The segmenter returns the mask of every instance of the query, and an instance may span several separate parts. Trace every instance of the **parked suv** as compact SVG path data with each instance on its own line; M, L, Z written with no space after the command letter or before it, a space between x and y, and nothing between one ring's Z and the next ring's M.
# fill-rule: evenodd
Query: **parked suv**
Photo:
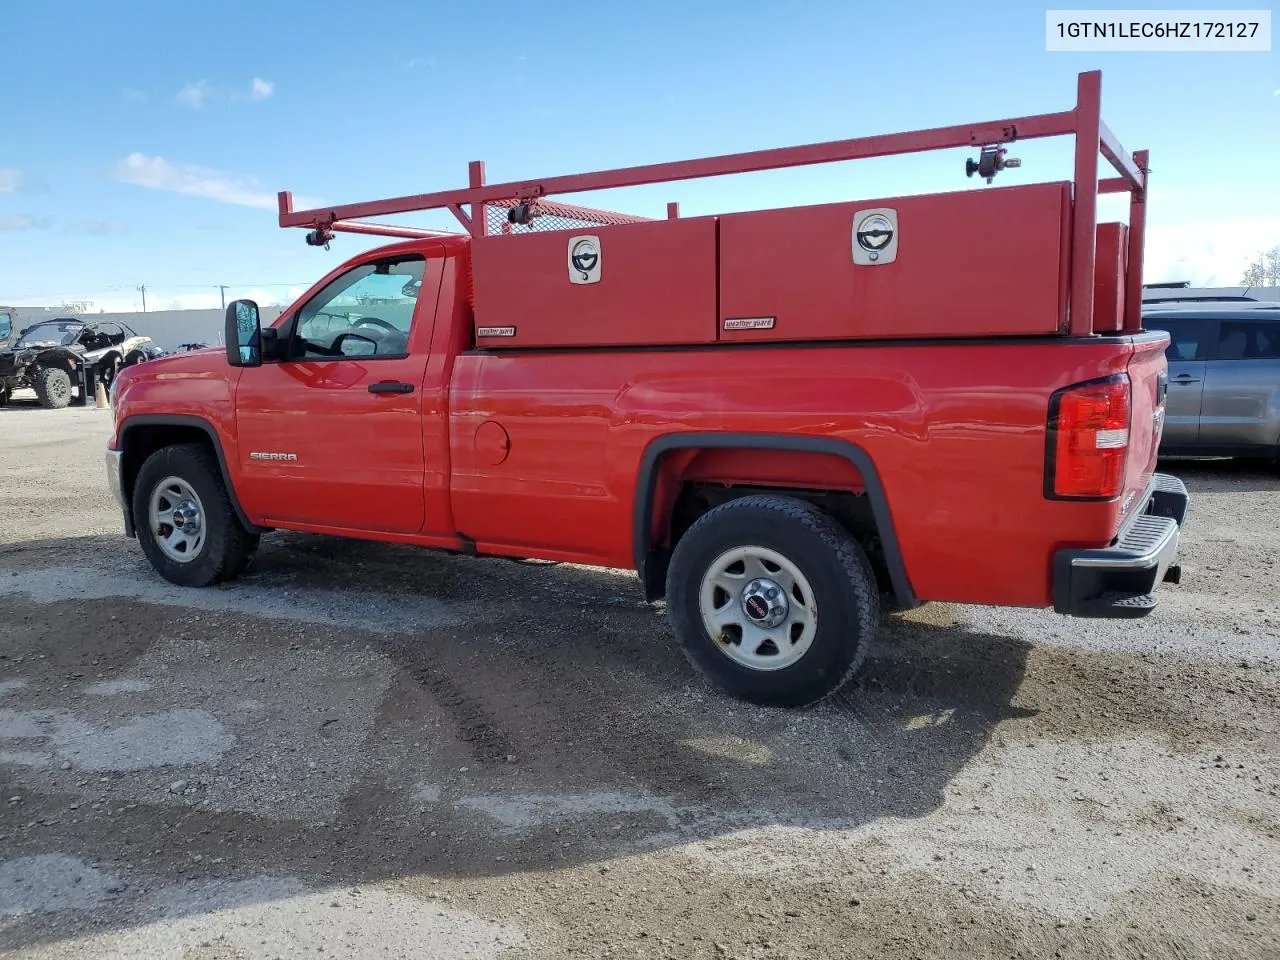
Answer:
M1160 452L1169 455L1242 456L1280 457L1280 303L1239 301L1147 305L1142 322L1147 329L1168 331L1171 339L1166 351L1169 381L1165 423Z

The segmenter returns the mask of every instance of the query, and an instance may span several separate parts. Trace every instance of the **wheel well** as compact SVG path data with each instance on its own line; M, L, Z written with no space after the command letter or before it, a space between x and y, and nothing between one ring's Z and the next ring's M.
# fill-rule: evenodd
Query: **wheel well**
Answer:
M75 381L75 376L71 366L66 357L56 354L39 355L31 362L26 375L30 381L44 369L59 369L65 372Z
M648 599L657 599L665 593L665 577L671 553L687 529L708 510L739 497L762 493L792 496L812 503L832 516L860 542L868 556L880 586L900 609L918 603L907 579L888 506L875 465L862 449L836 438L789 436L712 434L663 437L649 445L641 465L636 503L636 562Z
M121 447L123 454L121 478L126 504L132 503L134 483L142 465L151 454L165 447L181 444L197 443L206 447L217 460L218 452L206 431L196 426L171 424L145 424L127 428L121 438Z
M867 555L882 593L893 593L893 587L884 554L883 546L870 503L864 491L820 489L772 486L750 483L728 485L699 482L684 482L681 486L673 504L669 520L669 539L663 546L668 554L698 518L713 508L734 500L760 494L790 496L815 505L831 516L860 543Z

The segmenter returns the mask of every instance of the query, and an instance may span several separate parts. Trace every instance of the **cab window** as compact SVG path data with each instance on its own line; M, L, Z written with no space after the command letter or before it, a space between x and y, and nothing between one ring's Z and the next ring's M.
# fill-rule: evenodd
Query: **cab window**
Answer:
M298 312L289 359L306 360L349 358L381 359L407 356L414 311L425 268L425 259L420 255L406 255L360 265L340 275L315 294Z

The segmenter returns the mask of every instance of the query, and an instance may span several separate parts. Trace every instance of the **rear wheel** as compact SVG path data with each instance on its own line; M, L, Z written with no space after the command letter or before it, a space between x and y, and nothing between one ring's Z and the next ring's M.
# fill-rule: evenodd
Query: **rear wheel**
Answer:
M879 623L879 602L875 576L859 543L831 517L805 501L784 496L753 495L723 504L700 517L678 542L668 571L667 600L673 626L691 662L733 696L766 705L799 706L818 701L841 687L862 664Z
M237 576L245 568L257 538L242 525L235 513L215 459L207 447L196 443L164 447L144 461L133 488L132 509L140 545L155 569L170 582L185 586L205 586Z
M72 382L70 374L63 367L42 367L32 379L34 391L41 406L51 409L66 408L70 403L72 391Z

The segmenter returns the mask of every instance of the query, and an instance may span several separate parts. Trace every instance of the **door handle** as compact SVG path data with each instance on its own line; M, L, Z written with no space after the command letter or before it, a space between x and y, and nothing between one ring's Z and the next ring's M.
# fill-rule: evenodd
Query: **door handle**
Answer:
M1182 375L1169 382L1179 385L1186 385L1201 382L1199 378L1192 378L1186 375Z
M413 384L405 382L384 381L375 383L368 384L368 392L378 394L384 393L391 394L408 394L413 392L414 388Z

